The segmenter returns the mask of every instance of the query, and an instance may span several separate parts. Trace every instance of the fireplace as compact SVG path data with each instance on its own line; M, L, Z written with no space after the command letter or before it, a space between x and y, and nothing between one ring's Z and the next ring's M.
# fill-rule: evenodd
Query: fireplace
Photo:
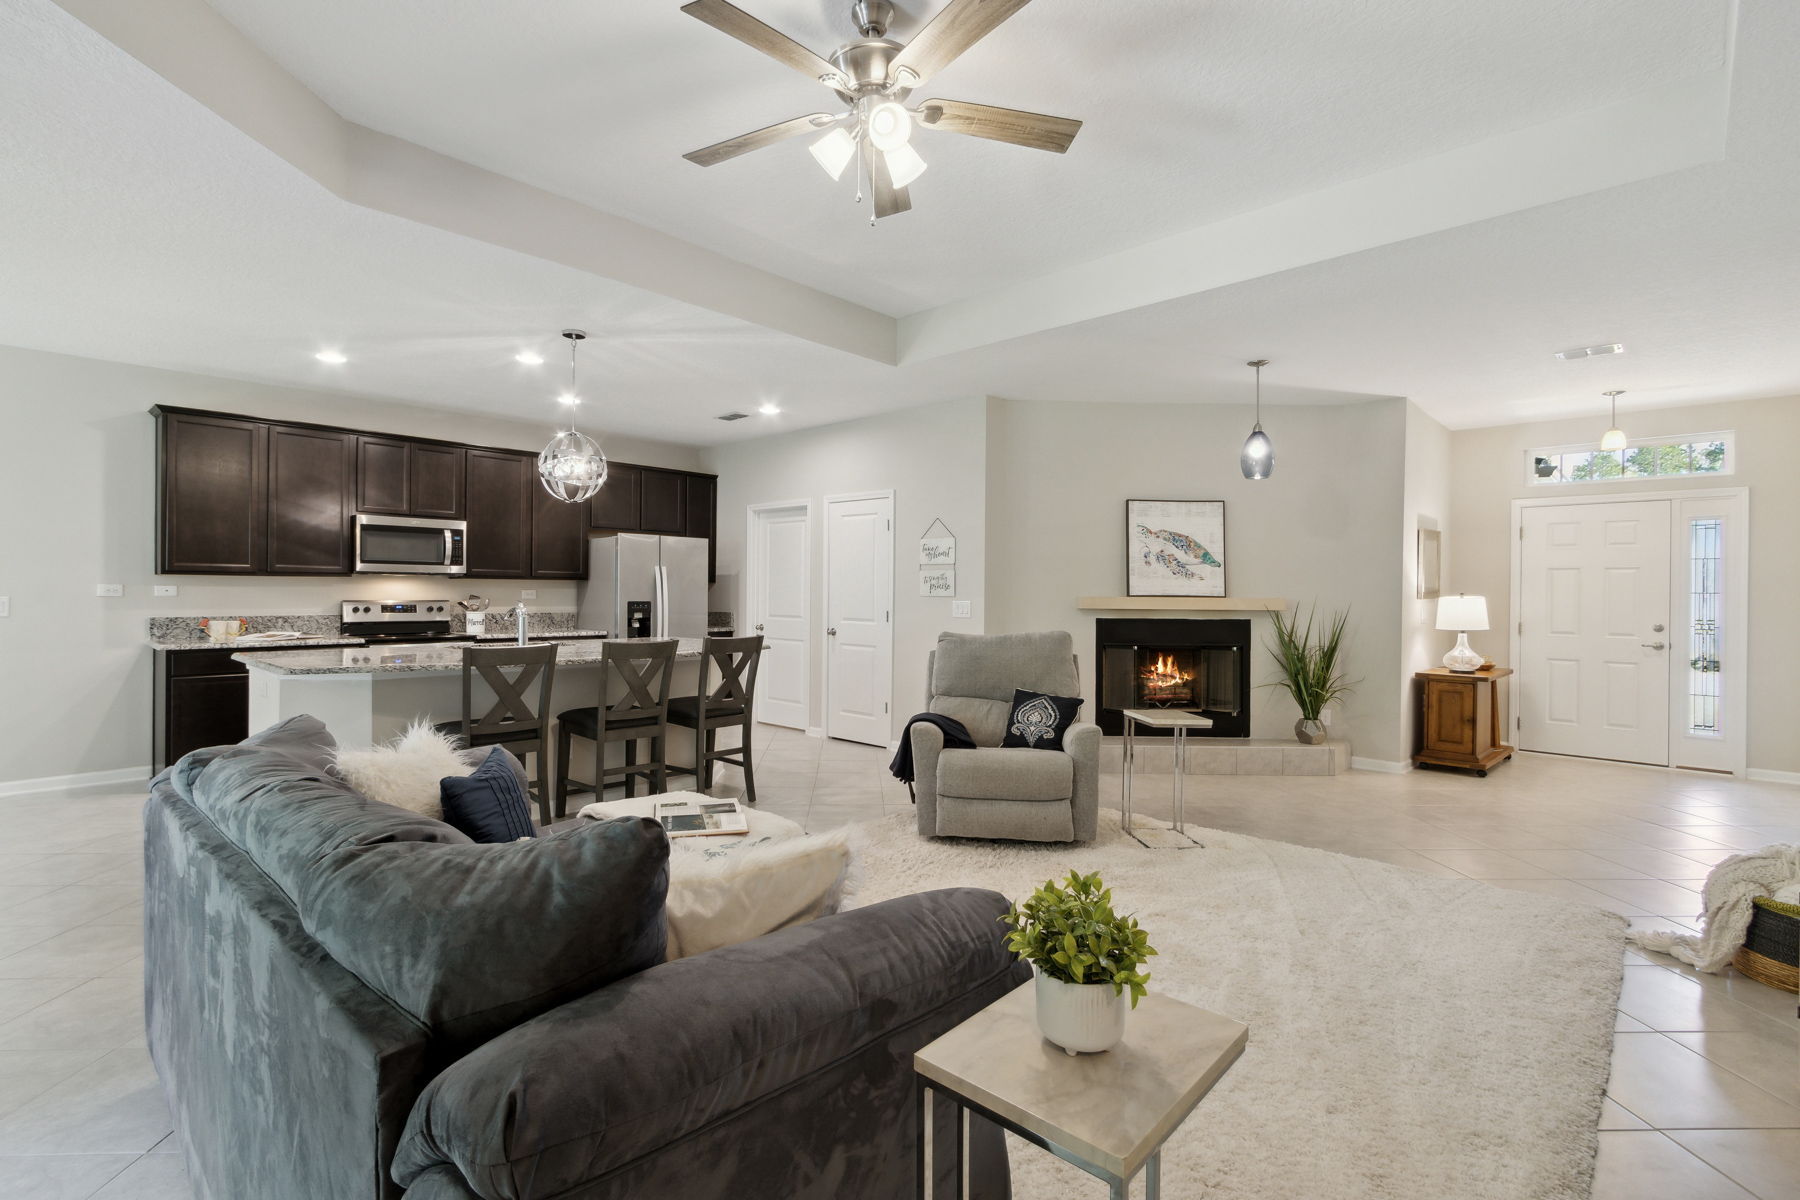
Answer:
M1250 732L1249 679L1250 621L1245 619L1101 619L1096 622L1096 658L1097 722L1106 735L1123 733L1122 710L1129 708L1163 708L1197 712L1213 719L1212 729L1191 731L1191 736L1248 737ZM1170 731L1139 728L1139 736L1168 736Z

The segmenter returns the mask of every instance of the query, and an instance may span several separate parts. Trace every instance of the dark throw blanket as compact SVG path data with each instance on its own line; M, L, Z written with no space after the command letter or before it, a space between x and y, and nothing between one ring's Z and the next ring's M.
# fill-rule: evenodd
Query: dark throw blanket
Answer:
M974 748L975 744L964 725L956 719L933 713L920 713L910 718L902 734L896 754L890 765L892 775L908 785L910 795L915 776L910 731L913 725L923 723L934 725L943 732L945 748Z

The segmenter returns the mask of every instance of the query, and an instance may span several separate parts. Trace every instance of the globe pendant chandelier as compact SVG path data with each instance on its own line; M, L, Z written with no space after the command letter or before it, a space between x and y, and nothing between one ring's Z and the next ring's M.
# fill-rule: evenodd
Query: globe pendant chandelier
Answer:
M1250 480L1260 480L1268 478L1272 472L1274 456L1273 442L1263 430L1260 421L1260 372L1262 367L1268 365L1269 360L1258 359L1246 363L1256 370L1256 421L1252 432L1247 439L1240 454L1240 465L1243 476Z
M546 491L557 500L572 504L585 502L598 492L607 478L609 464L596 441L575 430L575 413L578 406L576 359L579 343L588 336L579 329L564 329L561 334L569 341L571 349L571 371L569 391L560 398L569 409L568 428L556 435L538 456L538 468L540 479Z

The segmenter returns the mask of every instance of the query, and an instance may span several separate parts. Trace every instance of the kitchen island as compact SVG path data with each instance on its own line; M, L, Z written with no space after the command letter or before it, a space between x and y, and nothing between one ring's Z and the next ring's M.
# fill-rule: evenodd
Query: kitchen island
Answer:
M247 651L232 655L249 670L249 729L262 730L298 714L309 714L323 721L341 747L362 747L391 739L416 720L434 723L460 720L462 644L424 643L355 646L267 652ZM550 714L598 703L603 648L612 638L534 639L533 645L553 641L558 651ZM670 696L697 695L701 678L702 639L678 639ZM692 763L690 731L671 728L671 762ZM589 778L591 746L580 741L572 763L576 777ZM479 716L495 697L477 678L474 702Z

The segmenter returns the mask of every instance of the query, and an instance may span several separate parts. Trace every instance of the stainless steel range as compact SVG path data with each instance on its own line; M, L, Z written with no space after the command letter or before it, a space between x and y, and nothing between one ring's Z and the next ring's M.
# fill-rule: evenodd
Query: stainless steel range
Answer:
M373 643L472 642L473 638L466 634L452 632L455 603L450 600L429 600L387 603L364 600L344 601L341 607L341 630L344 636L363 638Z

